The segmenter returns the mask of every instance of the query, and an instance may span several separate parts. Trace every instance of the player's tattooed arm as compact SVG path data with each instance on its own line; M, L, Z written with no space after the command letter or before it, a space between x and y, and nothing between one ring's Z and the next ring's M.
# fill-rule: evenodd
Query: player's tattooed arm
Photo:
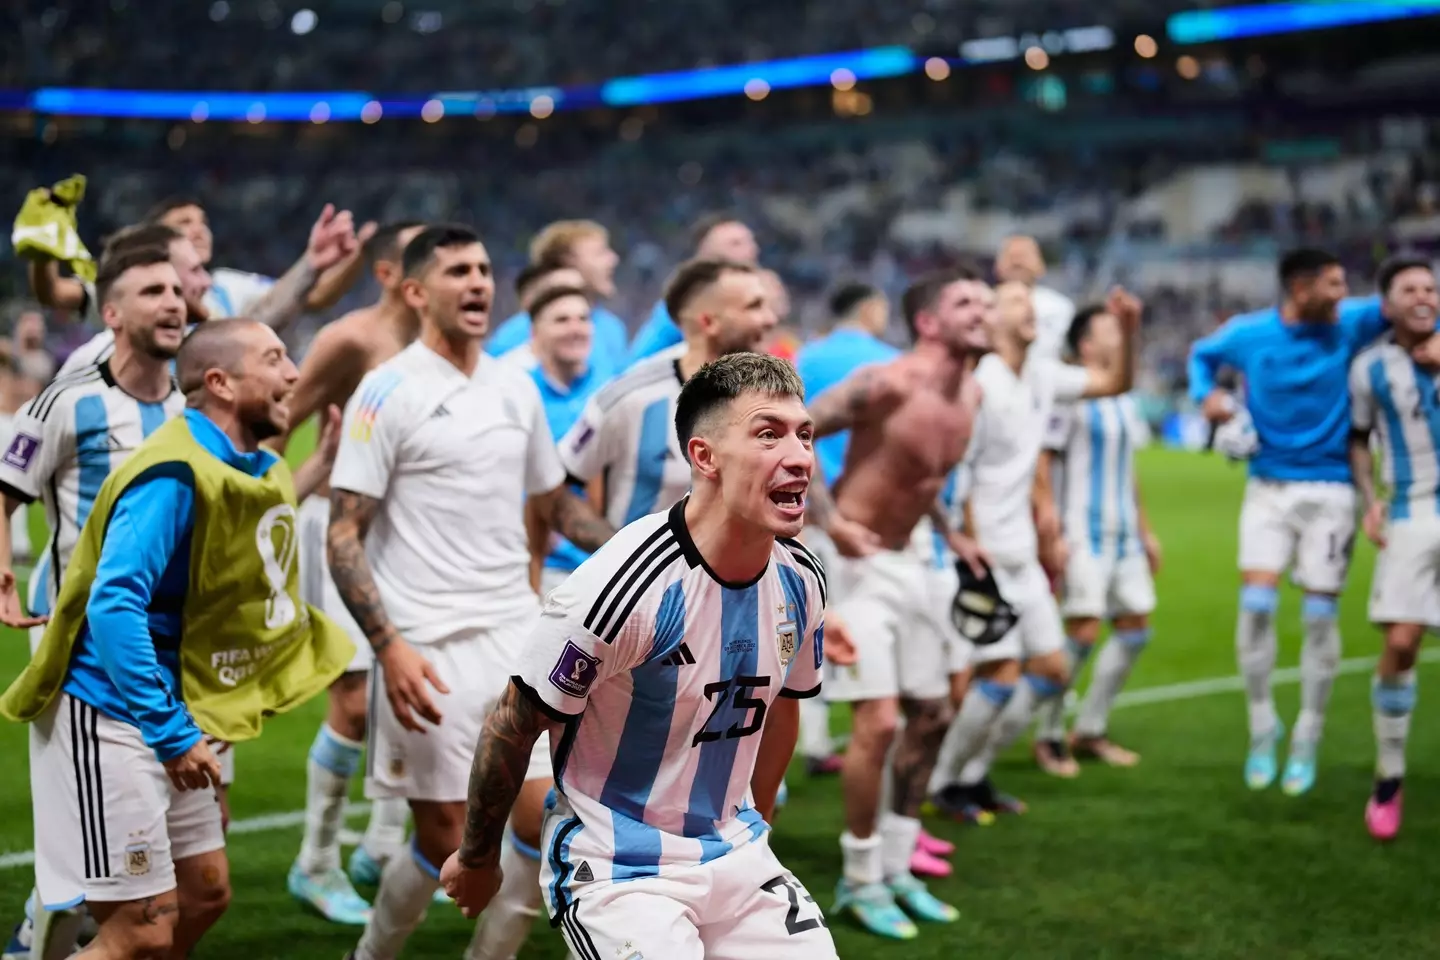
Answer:
M384 609L364 547L365 539L380 505L380 500L349 491L336 489L331 492L331 518L327 533L327 555L330 571L338 592L347 609L361 628L377 655L400 636Z
M318 277L318 272L310 264L307 258L303 257L282 275L259 301L247 311L251 317L278 331L286 326L302 312L307 297Z
M814 436L818 438L840 432L881 415L894 405L902 396L894 368L890 366L872 366L861 369L839 384L823 393L808 405L814 425Z
M577 494L566 483L533 499L538 515L549 527L585 550L593 552L601 547L616 533L615 529L605 518L601 516L587 499Z
M470 775L465 823L458 857L462 866L469 870L496 866L499 861L505 825L525 779L534 742L550 723L536 705L512 683L486 722L480 736Z

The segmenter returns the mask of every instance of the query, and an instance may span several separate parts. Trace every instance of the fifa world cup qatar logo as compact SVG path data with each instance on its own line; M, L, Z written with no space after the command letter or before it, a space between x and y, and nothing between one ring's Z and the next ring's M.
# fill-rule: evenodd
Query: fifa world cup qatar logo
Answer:
M257 525L256 539L270 593L266 603L266 627L270 629L284 628L296 620L298 609L288 590L289 576L297 554L296 517L294 507L282 502L267 510Z

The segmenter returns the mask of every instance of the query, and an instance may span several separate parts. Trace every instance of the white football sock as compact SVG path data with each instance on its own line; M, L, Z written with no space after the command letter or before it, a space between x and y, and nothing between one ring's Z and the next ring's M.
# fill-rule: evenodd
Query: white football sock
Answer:
M844 879L853 884L860 885L878 883L885 879L881 857L882 839L878 834L861 840L847 831L840 838Z
M343 823L345 802L348 796L350 780L359 766L363 744L340 735L326 724L322 724L310 749L307 765L307 782L304 830L300 852L297 862L302 872L317 877L340 867L339 833Z
M879 830L881 842L881 867L886 880L910 873L910 861L915 851L922 826L920 820L887 811L881 815Z
M1306 595L1303 601L1303 644L1300 661L1301 683L1301 708L1293 733L1292 742L1312 744L1318 742L1323 731L1325 713L1341 655L1342 642L1337 619L1338 611L1335 598L1321 595Z
M507 960L514 956L527 937L540 910L542 891L540 884L540 852L522 844L508 833L502 845L500 862L503 878L499 890L482 915L465 955L465 960Z
M1151 633L1147 629L1114 632L1099 654L1090 684L1080 708L1074 728L1076 735L1084 737L1100 737L1106 734L1109 716L1116 698L1126 682L1136 661L1148 642Z
M1417 692L1415 671L1411 669L1390 678L1375 677L1372 683L1373 724L1377 745L1377 759L1376 774L1379 779L1403 778L1406 769L1405 758L1407 740Z
M1274 613L1278 598L1275 588L1246 586L1241 590L1241 605L1236 632L1237 662L1245 684L1250 734L1252 739L1269 735L1275 731L1278 720L1275 710L1271 688L1271 679L1277 655L1277 643L1274 624Z
M962 769L981 748L992 725L1014 693L1015 686L988 680L979 680L971 686L945 736L929 784L929 793L934 796L947 786L963 780Z
M396 960L409 936L422 921L435 892L439 887L439 869L427 862L413 844L407 853L392 857L384 869L375 899L371 918L355 951L354 960Z
M385 864L390 858L404 850L409 813L409 802L402 798L384 798L373 801L367 826L361 845L367 854L378 863Z

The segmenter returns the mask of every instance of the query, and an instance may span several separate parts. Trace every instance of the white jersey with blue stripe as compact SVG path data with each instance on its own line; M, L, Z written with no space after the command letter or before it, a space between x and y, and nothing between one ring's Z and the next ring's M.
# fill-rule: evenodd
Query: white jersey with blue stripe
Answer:
M1059 495L1062 526L1072 549L1083 549L1095 556L1122 557L1141 552L1134 463L1134 451L1148 442L1148 429L1132 396L1088 400L1057 406L1047 426L1046 446L1064 459L1064 483Z
M690 490L690 468L679 446L674 424L676 403L683 383L678 361L685 349L683 343L639 362L592 396L578 420L559 443L560 457L569 475L587 483L597 477L604 477L605 517L617 528L671 506Z
M1437 397L1437 376L1415 364L1408 352L1389 337L1360 353L1350 369L1351 415L1353 428L1378 435L1382 458L1382 478L1391 491L1390 516L1393 520L1440 516L1440 401Z
M546 818L543 883L553 916L569 903L571 883L624 882L664 875L715 860L763 835L768 827L754 807L750 784L767 710L777 696L807 698L819 694L823 660L824 571L819 561L798 541L776 540L768 567L749 584L724 583L705 565L684 521L688 499L626 527L550 595L513 682L552 719L567 725L564 735L552 739L557 796Z
M158 427L184 411L184 397L173 384L170 394L160 402L141 402L127 393L114 381L106 361L56 379L15 416L0 459L0 490L24 504L41 499L52 536L30 582L29 610L37 614L49 613L57 596L59 576L64 571L104 480Z

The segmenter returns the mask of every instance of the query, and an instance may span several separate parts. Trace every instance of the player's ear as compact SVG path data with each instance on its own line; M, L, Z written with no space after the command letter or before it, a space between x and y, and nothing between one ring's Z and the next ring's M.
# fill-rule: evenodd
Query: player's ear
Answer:
M222 368L212 367L205 371L203 381L205 390L223 402L229 403L235 401L236 395L230 376Z
M687 445L687 451L693 471L706 478L713 480L718 476L718 471L715 448L708 440L700 436L692 436Z
M406 277L401 284L401 292L406 305L413 310L419 311L425 306L426 300L422 285L418 279L411 277Z
M101 309L101 317L106 326L110 329L118 332L120 325L118 309L111 303L105 303Z

